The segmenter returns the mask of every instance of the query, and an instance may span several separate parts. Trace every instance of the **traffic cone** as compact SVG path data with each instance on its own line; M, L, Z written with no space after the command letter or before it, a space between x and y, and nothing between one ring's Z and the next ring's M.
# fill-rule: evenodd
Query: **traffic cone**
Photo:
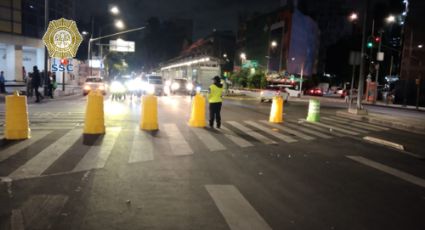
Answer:
M201 127L201 128L206 126L206 122L205 113L206 115L205 109L206 101L204 96L203 96L199 93L197 93L193 99L192 105L191 116L190 120L189 121L189 126L194 127Z
M140 125L140 129L149 131L158 130L157 101L157 97L154 95L144 95L142 98L142 103L141 108L142 106Z
M17 90L14 95L6 96L5 115L5 129L4 134L5 132L4 138L10 140L19 140L26 139L30 138L30 132L28 116L27 101L27 96L20 96Z
M275 96L274 98L273 96L273 101L270 114L269 121L269 122L274 123L282 123L283 121L283 108L284 102L282 97L280 96Z
M310 99L309 103L309 107L307 119L306 120L310 122L319 122L320 118L320 103L319 101L314 99Z
M99 90L95 90L97 91L91 91L88 96L87 103L85 118L84 130L83 134L104 134L105 132L104 117L104 98L102 94Z

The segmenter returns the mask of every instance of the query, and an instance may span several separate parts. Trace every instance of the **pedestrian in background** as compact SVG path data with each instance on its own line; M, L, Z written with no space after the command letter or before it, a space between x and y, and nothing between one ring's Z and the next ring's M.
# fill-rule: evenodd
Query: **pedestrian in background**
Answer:
M33 95L32 79L32 75L34 74L30 73L29 73L26 80L26 93L27 97L32 97Z
M220 77L219 76L215 76L212 80L213 80L213 84L210 85L209 90L208 98L210 114L209 126L212 128L214 127L214 121L216 121L217 128L221 128L221 114L222 100L223 86L221 83Z
M0 93L6 93L5 86L5 80L4 73L2 70L0 73Z
M41 76L37 66L34 66L33 69L32 85L36 96L36 101L34 102L40 102L40 100L44 98L39 91L39 87L41 86Z

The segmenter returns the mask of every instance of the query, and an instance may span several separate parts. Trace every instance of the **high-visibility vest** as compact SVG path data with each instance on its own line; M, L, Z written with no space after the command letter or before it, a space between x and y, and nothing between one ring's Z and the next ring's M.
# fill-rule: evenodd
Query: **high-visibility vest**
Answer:
M223 88L217 87L217 86L213 84L209 87L210 89L210 91L208 95L208 99L209 103L215 103L222 102L222 96Z

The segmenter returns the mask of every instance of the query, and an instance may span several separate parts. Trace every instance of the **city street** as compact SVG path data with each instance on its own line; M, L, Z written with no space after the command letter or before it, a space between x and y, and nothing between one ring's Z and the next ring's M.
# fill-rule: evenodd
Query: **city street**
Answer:
M83 136L84 116L87 97L75 95L53 100L45 100L40 104L29 103L31 138L23 141L0 141L0 229L85 229L89 230L116 229L322 229L425 229L425 166L423 146L425 135L337 116L336 112L342 108L341 104L326 103L320 108L321 118L319 123L305 122L309 103L290 100L284 107L284 122L280 124L268 123L271 103L261 103L256 98L242 97L226 98L223 103L221 129L188 127L191 98L186 96L158 97L158 112L159 132L139 131L141 108L139 98L111 101L108 94L104 103L106 134L102 136ZM365 141L366 136L399 143L406 149L400 150ZM0 112L0 122L4 122L4 105ZM2 123L0 131L2 137L4 127Z

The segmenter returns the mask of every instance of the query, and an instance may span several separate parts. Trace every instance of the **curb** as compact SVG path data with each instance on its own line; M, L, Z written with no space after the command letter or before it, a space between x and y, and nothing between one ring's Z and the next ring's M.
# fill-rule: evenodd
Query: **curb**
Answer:
M389 147L397 149L403 151L405 150L404 146L400 144L393 142L382 139L369 136L366 136L362 138L364 139L364 140L375 143Z

